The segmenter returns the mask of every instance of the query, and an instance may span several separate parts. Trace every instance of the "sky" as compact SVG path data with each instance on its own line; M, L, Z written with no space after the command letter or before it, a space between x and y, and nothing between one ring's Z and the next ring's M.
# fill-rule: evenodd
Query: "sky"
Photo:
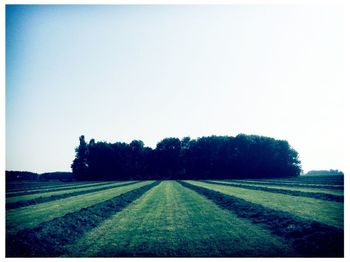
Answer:
M6 170L24 170L36 172L69 171L81 135L85 135L87 141L129 142L140 138L146 145L154 148L159 141L166 137L197 137L215 135L255 134L286 140L299 153L303 170L336 169L345 170L344 147L344 80L343 11L341 6L323 5L276 5L170 6L138 6L118 5L110 6L58 5L6 6Z

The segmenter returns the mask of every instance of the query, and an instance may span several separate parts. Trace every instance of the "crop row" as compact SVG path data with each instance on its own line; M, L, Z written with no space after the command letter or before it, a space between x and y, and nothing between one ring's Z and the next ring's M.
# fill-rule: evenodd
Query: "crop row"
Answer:
M264 181L274 182L293 183L300 183L314 185L344 185L344 176L297 176L299 177L285 178L264 179L263 180L251 179L248 180L251 181L259 181L257 182Z
M260 185L258 184L267 185L283 186L296 187L304 188L321 189L342 190L345 188L342 184L334 184L336 185L328 184L319 184L305 183L301 183L297 181L293 181L279 180L275 179L273 180L227 180L225 181L237 182L242 183Z
M16 256L30 257L35 256L101 257L112 256L178 256L220 256L243 257L280 256L289 257L312 256L339 257L344 255L343 202L328 201L302 196L294 196L289 194L264 191L256 188L249 189L217 182L185 181L166 181L160 182L146 181L144 182L119 183L108 189L112 184L96 186L87 190L99 190L81 195L86 189L75 191L76 195L47 202L6 211L6 255L11 257Z
M7 210L32 205L38 204L51 201L62 199L74 196L87 194L90 193L97 192L105 190L132 184L139 183L136 181L132 182L115 183L99 186L95 186L92 188L87 189L85 188L71 189L63 191L46 193L40 194L27 195L18 197L15 197L7 199L6 208Z
M100 257L126 256L157 257L190 257L224 256L237 257L288 256L295 255L294 251L285 243L283 239L273 235L261 227L245 219L241 219L229 212L219 207L214 203L190 189L184 187L174 181L164 181L159 185L151 189L125 209L89 232L76 242L70 245L67 256Z
M105 201L132 190L151 183L153 181L147 181L105 190L103 191L90 193L52 201L34 205L8 210L6 212L6 230L7 234L13 234L20 230L35 227L41 223L64 215L68 213L77 211L95 204Z
M343 202L327 201L306 197L285 195L286 194L281 194L258 190L247 189L238 187L234 187L223 185L212 184L190 180L189 183L212 190L214 190L227 195L240 198L250 202L260 204L266 207L294 214L303 218L316 221L340 228L343 228L344 218L344 206Z
M21 196L25 195L41 193L50 192L64 191L65 190L83 188L93 187L98 185L102 185L109 184L117 182L118 181L110 182L76 182L72 184L65 184L63 185L61 184L57 186L53 185L51 186L30 188L26 189L27 190L10 191L6 193L6 197L10 197Z
M343 255L344 232L340 229L317 222L304 219L286 212L276 210L235 197L222 194L222 193L184 182L179 182L184 186L189 188L207 197L221 207L235 213L237 216L250 219L253 223L262 224L272 232L272 233L289 240L293 243L293 247L304 256L338 257Z
M250 185L235 183L225 183L213 181L204 181L202 182L213 184L223 185L227 186L238 187L248 189L265 191L275 193L284 194L294 196L299 196L312 198L324 200L340 202L344 202L344 196L325 193L313 192L308 192L296 190L292 190L280 188L263 186L258 186Z
M88 231L97 226L107 218L124 208L148 190L160 182L155 182L132 190L113 198L97 204L87 207L75 212L69 213L65 215L46 222L41 223L38 227L21 230L14 236L8 236L7 239L6 252L8 257L54 257L62 255L64 251L63 245L76 241L78 239Z
M32 182L34 181L22 181L20 182L10 182L6 183L6 193L12 193L28 191L33 190L41 190L59 188L63 187L76 186L86 185L100 183L104 183L100 181L78 181L70 182L52 181L42 182L38 181Z
M324 193L336 195L344 195L344 191L343 188L336 188L328 189L320 187L308 187L298 186L287 184L277 184L279 185L272 183L261 183L243 182L236 180L212 180L212 181L229 184L251 185L256 186L272 188L283 189L298 191L307 192Z

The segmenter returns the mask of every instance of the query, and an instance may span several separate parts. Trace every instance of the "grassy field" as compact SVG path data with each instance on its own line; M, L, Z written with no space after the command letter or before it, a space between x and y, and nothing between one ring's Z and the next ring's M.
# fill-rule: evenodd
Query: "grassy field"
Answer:
M343 203L313 199L314 198L299 197L291 196L283 194L273 193L256 190L247 189L236 187L232 187L224 185L220 185L208 184L204 182L194 181L190 181L190 183L202 187L220 192L224 194L237 197L255 203L260 204L266 207L291 213L298 216L308 219L321 222L327 224L341 228L343 228L344 218L344 207Z
M148 192L141 198L127 208L84 236L80 241L70 247L73 256L117 256L121 254L125 256L220 256L272 256L293 254L290 247L280 239L261 227L239 218L220 208L210 201L174 181L165 181ZM264 248L268 245L269 249Z
M313 180L307 180L303 179L299 180L291 180L291 181L283 179L266 180L268 179L261 180L226 180L226 182L234 182L247 184L262 185L288 186L293 187L309 188L318 189L326 189L337 190L335 189L343 190L344 188L343 181L344 180L339 178L337 179L332 179L328 184L327 180L323 181L323 184L321 179Z
M261 180L244 180L246 181L273 182L297 183L301 183L317 185L343 185L344 183L344 176L339 176L331 175L329 176L303 176L288 178L267 179Z
M272 184L267 182L263 184L261 183L256 183L252 182L248 183L239 181L240 182L228 181L213 180L211 181L222 183L222 184L235 185L239 186L240 185L251 185L268 188L280 189L296 191L308 192L317 193L323 193L327 194L343 196L344 194L343 190L336 189L325 189L321 187L312 187L314 188L307 187L303 187L298 185L294 185L290 183L286 183L283 185L276 185L272 183Z
M56 186L51 184L52 183L47 183L48 185L32 189L22 190L24 189L16 190L10 190L6 193L6 197L10 198L11 197L25 195L41 193L49 192L53 192L66 190L73 189L87 188L96 186L100 186L113 183L114 182L108 182L80 183L76 182L74 183L70 183L67 185L61 185L61 184Z
M6 203L14 203L20 201L25 201L34 199L48 197L63 194L72 193L76 193L88 190L95 189L102 189L116 185L118 185L127 184L131 182L118 182L114 183L109 183L101 185L99 185L99 184L87 187L78 187L74 188L68 187L70 188L64 188L64 190L55 191L46 191L45 189L45 192L31 194L27 194L19 196L7 197L6 199Z
M108 182L95 181L89 182L91 181L75 182L71 182L51 181L47 181L43 182L37 181L22 181L20 182L10 182L6 183L6 194L11 193L22 191L25 192L29 192L35 190L43 190L52 188L56 189L70 187L74 187L87 186L97 184L110 183Z
M68 198L20 208L10 210L6 211L6 232L11 234L23 229L34 227L43 222L48 221L71 212L77 211L83 208L88 207L97 203L102 202L122 194L128 191L149 183L151 182L142 182L125 186L94 193L86 194L82 196L75 196Z
M315 192L339 195L344 194L342 189L325 189L316 185L343 185L334 178L313 178L308 180L304 178L285 180L277 180L243 181L216 181L223 184L214 184L203 181L162 181L155 183L148 181L134 183L126 182L80 182L63 184L46 182L21 185L12 185L7 188L7 202L13 202L74 193L73 196L38 204L34 203L27 206L6 210L6 255L12 257L39 257L43 256L84 257L223 257L343 257L344 203L243 188L231 185L252 184L261 187L267 187L307 192ZM315 187L303 187L299 184L314 185ZM88 193L83 193L89 189L99 191ZM23 194L11 197L15 192ZM336 246L327 243L336 242Z

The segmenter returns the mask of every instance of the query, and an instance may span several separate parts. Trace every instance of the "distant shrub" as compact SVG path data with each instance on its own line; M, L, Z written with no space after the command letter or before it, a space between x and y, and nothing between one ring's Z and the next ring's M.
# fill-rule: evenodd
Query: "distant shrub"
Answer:
M43 173L39 175L39 180L43 181L52 180L59 180L64 182L67 181L72 181L73 177L73 174L70 172L46 172L48 173Z
M314 176L332 175L344 175L344 173L342 171L330 169L331 170L312 170L306 173L305 175Z
M39 175L36 173L25 171L5 171L6 182L13 181L31 180L37 180Z

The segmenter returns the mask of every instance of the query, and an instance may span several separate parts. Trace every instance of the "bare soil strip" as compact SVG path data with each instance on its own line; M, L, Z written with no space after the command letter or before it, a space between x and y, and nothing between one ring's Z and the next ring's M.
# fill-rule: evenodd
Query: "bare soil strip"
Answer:
M6 209L8 210L22 207L32 205L38 204L51 201L70 197L80 195L96 192L118 187L125 186L137 183L141 182L140 181L136 181L134 182L118 185L113 185L108 187L98 188L89 189L82 191L67 193L57 195L53 195L48 197L41 197L29 200L24 201L20 201L12 203L6 203Z
M61 217L56 218L50 221L44 222L34 228L22 230L11 236L6 235L6 257L57 257L65 253L64 245L72 243L77 240L87 232L100 224L106 219L119 212L135 200L142 196L147 191L161 182L157 181L151 184L138 188L118 196L114 198L83 209L79 211L67 214Z
M299 196L313 198L317 199L324 200L339 202L344 202L344 196L338 195L329 194L325 193L307 192L293 190L283 189L271 188L259 186L238 184L233 184L216 182L212 181L202 180L200 181L203 182L210 184L224 185L226 186L237 187L255 190L265 191L274 193L287 194L285 195Z
M239 217L250 219L253 223L262 224L274 234L284 238L292 243L292 246L304 257L344 257L344 231L340 229L314 221L303 219L287 212L279 211L235 197L226 195L212 190L179 181L180 184L197 192L207 197L220 207L231 211Z

